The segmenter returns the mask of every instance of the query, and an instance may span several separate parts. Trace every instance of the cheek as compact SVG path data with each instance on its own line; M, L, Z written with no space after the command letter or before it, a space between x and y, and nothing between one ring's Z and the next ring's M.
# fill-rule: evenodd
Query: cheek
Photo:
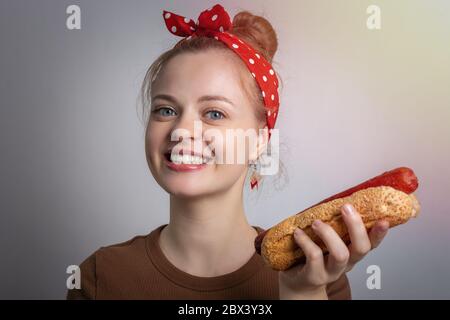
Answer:
M234 184L239 178L243 176L246 171L247 167L246 165L240 164L225 164L221 165L217 165L217 172L218 176L220 176L222 181L225 185Z
M254 127L244 126L237 126L233 128L227 128L228 131L221 131L219 136L215 135L211 147L215 152L217 163L222 164L235 164L240 165L247 164L249 159L256 151L258 140L258 132Z
M145 141L145 148L147 160L149 161L149 164L154 162L158 156L163 147L165 140L165 136L166 136L164 127L159 126L154 124L149 124L146 132Z

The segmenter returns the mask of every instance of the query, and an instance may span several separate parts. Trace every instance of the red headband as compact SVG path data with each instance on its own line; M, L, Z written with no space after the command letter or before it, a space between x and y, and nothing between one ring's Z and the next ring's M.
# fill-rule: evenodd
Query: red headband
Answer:
M278 114L279 103L278 88L278 81L274 71L270 64L263 56L259 54L248 44L234 35L226 32L232 28L232 23L229 15L221 5L217 4L209 10L206 10L201 13L196 24L192 19L186 18L164 10L163 15L167 29L173 34L182 37L187 37L188 41L191 37L200 36L213 37L225 44L239 56L245 63L257 82L264 98L264 103L267 108L266 113L266 120L268 128L269 139L272 128L273 130Z

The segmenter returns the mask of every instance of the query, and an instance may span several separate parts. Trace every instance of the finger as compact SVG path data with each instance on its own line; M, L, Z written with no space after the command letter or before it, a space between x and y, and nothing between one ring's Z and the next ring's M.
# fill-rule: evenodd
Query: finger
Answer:
M310 270L315 270L313 271L319 272L325 269L322 249L316 244L312 240L305 232L298 228L294 231L294 238L299 247L301 248L304 253L306 257L306 263L302 271L306 269L306 273Z
M329 225L317 219L312 225L314 231L322 240L325 244L329 252L327 263L326 267L328 272L332 274L338 274L345 270L347 263L349 259L350 253L346 245L333 228Z
M389 227L389 221L385 220L380 220L373 226L369 234L369 236L372 248L375 248L379 246L379 245L386 235L388 231Z
M350 247L350 258L349 260L350 264L354 264L363 258L371 249L371 243L366 229L360 215L352 205L347 203L343 205L342 210L341 208L343 218L348 230L351 242Z

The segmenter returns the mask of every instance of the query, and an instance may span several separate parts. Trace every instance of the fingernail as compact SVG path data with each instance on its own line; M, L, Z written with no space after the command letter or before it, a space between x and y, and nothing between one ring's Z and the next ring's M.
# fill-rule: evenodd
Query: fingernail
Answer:
M317 228L321 225L322 221L320 220L315 220L312 225L313 228Z
M303 234L304 233L301 229L297 228L294 230L294 236L298 237L299 236Z
M350 216L354 215L354 210L352 205L347 203L343 205L343 211L345 215Z

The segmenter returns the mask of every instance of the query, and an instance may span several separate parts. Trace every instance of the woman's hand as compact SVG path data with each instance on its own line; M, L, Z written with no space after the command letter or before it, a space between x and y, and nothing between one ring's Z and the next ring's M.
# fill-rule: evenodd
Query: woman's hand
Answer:
M361 217L354 207L350 204L345 204L341 209L343 218L349 233L351 243L348 247L331 226L319 220L315 221L312 226L314 232L319 236L326 246L329 252L328 256L324 257L322 250L303 231L298 228L294 234L295 241L303 251L306 257L306 263L300 266L296 266L284 271L279 272L280 299L327 299L326 288L327 284L335 281L341 277L343 273L350 271L356 263L362 259L370 250L376 248L381 242L387 233L389 226L389 222L385 220L381 220L376 223L369 233L367 232Z

